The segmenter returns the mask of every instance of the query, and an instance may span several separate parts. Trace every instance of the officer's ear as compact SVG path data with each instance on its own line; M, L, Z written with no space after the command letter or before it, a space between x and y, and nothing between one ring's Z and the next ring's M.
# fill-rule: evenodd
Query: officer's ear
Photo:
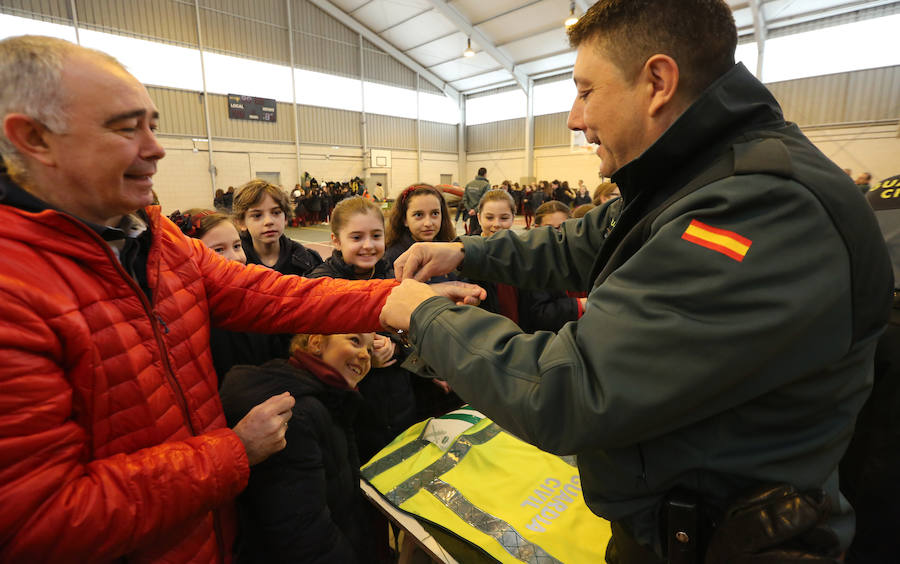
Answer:
M646 61L640 75L641 85L649 98L647 108L650 117L659 117L660 113L671 110L678 91L680 74L676 61L671 56L660 54L654 54Z

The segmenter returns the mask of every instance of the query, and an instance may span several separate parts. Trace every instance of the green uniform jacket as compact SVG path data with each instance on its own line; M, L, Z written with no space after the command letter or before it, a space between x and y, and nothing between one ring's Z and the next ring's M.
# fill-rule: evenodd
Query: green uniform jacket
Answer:
M466 209L473 210L477 212L479 203L481 198L490 188L490 183L485 177L478 176L465 186L463 197L463 204Z
M853 529L848 507L837 489L836 466L850 439L854 420L870 390L874 347L887 318L893 286L886 250L870 210L847 176L807 141L796 126L785 122L775 99L740 63L714 83L647 151L612 176L624 196L556 229L539 228L520 236L508 231L487 239L466 236L463 276L532 287L590 291L585 315L556 333L525 334L506 318L432 297L413 312L410 334L420 368L431 365L471 405L517 436L553 454L576 454L588 505L597 515L623 523L640 542L659 550L657 517L662 497L675 486L689 487L720 507L737 493L760 483L789 482L801 489L824 487L832 497L838 515L831 522L846 547ZM597 259L608 242L725 155L734 171L667 206L650 224L646 241L599 284ZM699 234L689 227L695 220L706 226Z

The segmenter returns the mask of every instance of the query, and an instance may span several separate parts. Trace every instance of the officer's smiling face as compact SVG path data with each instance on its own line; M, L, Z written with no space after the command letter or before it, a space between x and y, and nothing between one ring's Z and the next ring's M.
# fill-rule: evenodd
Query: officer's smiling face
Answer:
M601 173L608 177L637 156L650 144L644 145L647 125L645 121L646 109L644 100L647 94L639 75L633 83L628 82L622 70L601 50L596 40L589 40L579 45L573 73L577 94L568 118L568 128L583 131L587 140L598 145L597 154L602 160Z

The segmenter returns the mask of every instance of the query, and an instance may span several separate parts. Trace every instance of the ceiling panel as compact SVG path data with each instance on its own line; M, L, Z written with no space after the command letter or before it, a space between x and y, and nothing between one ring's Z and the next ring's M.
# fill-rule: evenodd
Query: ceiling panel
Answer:
M355 19L366 23L367 27L373 31L378 32L389 28L398 23L408 19L431 8L431 4L426 0L377 0L361 6L352 14Z
M461 91L471 90L494 84L509 83L513 80L511 74L504 69L499 70L486 73L452 82L451 86Z
M373 0L331 0L333 4L339 8L343 11L348 13L368 3Z
M388 30L381 34L383 38L391 43L399 49L405 51L410 48L425 43L431 39L435 39L458 30L454 25L439 13L433 10L421 14ZM463 45L460 51L465 48Z
M420 62L424 66L428 67L445 62L455 57L462 57L463 52L466 47L466 37L462 32L457 32L450 35L408 51L407 55ZM473 43L473 49L479 50L478 44Z
M547 57L518 65L517 68L527 75L534 75L550 71L571 69L574 65L575 59L575 52L573 51L558 55Z
M468 33L439 12L434 2L446 2L499 50L499 56L513 62L516 72L526 76L568 69L574 64L575 54L569 47L562 23L569 11L570 0L330 0L333 4L370 30L377 32L384 40L455 87L464 91L504 82L511 83L514 79L504 67L507 63L493 58L477 36L471 40L477 56L470 58L461 57ZM897 3L897 0L759 0L766 25L776 28L853 11ZM751 0L726 0L732 10L740 33L745 41L754 34ZM582 12L577 6L586 2L577 2L576 15Z
M559 29L564 30L563 23L569 12L569 3L564 0L545 0L536 4L533 4L478 25L478 29L493 39L496 44L502 44L525 37L530 33L543 31L554 24L558 24Z
M526 0L452 0L449 4L457 9L460 13L464 15L473 23L478 23L489 19L495 16L519 8L528 1Z
M502 45L502 49L516 62L528 61L548 55L571 50L565 31L561 25L546 31Z
M485 72L496 70L500 65L491 57L487 53L481 52L472 57L466 58L461 57L457 59L428 68L446 81L453 81L476 74L480 72Z

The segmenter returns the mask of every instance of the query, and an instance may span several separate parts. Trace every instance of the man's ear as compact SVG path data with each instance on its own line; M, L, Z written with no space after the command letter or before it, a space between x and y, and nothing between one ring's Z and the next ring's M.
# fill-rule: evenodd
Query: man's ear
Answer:
M651 117L658 117L659 113L670 108L678 90L679 82L679 69L675 60L671 56L660 54L655 54L646 61L642 72L650 92L650 98L648 106L648 110Z
M34 159L47 166L55 166L55 159L46 138L49 131L43 124L31 117L20 113L12 113L5 116L3 120L3 127L6 138L14 145L21 155Z

